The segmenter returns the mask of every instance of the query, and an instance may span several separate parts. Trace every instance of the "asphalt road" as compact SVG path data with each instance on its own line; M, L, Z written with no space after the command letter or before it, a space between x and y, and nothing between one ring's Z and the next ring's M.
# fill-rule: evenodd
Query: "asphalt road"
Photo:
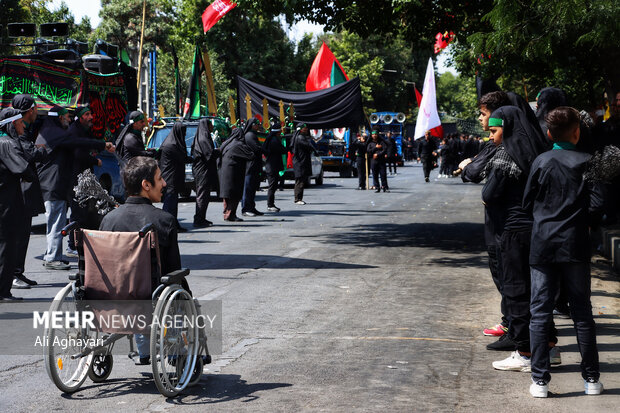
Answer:
M556 396L545 400L530 398L528 373L493 371L490 362L507 357L509 352L488 352L484 346L494 339L481 335L482 328L498 323L499 298L488 272L483 239L483 218L479 186L462 184L459 179L444 179L423 183L421 166L409 164L389 179L391 194L355 190L358 180L326 176L324 186L307 188L304 207L293 204L292 185L276 195L276 203L283 211L234 224L221 221L221 203L211 203L207 218L217 224L210 228L190 231L179 236L183 265L191 269L189 282L197 298L223 301L223 352L206 369L201 382L173 400L160 396L152 380L150 366L136 367L128 358L117 356L110 380L97 385L87 380L79 392L64 396L48 379L41 356L0 356L0 411L73 411L78 412L121 411L257 411L261 412L332 411L395 411L404 412L501 411L613 412L620 406L620 322L618 318L618 280L601 261L594 266L593 301L599 336L602 376L607 391L601 396L585 396L578 366L579 356L571 324L557 319L564 365L554 369L550 389ZM51 299L65 283L67 272L43 270L40 259L45 246L44 229L39 226L31 239L26 272L42 286L13 293L29 298ZM181 224L190 229L194 205L190 200L179 205ZM266 192L258 195L258 209L266 210Z

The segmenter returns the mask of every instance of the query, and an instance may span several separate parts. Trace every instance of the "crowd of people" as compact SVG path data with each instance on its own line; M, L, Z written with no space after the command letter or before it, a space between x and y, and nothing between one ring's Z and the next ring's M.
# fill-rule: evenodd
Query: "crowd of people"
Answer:
M511 351L509 357L492 363L495 369L531 372L530 394L535 397L547 397L551 366L562 363L553 318L554 312L568 314L574 321L582 361L581 366L586 395L602 393L595 327L590 300L590 230L617 219L620 169L620 92L611 103L611 116L605 123L567 105L565 93L555 88L544 88L539 95L537 112L518 94L498 90L484 94L479 101L481 126L491 134L488 143L475 136L451 135L439 141L429 131L419 140L403 139L405 159L422 162L425 181L429 182L430 171L441 161L440 177L460 175L464 182L483 183L482 196L485 212L485 237L491 275L501 297L501 322L482 333L499 339L486 347L490 350ZM67 223L67 208L71 206L71 218L83 227L99 228L101 218L93 220L84 206L75 201L73 190L79 174L100 164L93 151L117 152L128 197L126 205L103 218L102 229L124 231L151 216L157 223L165 259L172 270L180 266L176 233L184 230L178 223L178 195L184 184L185 164L192 162L197 194L193 227L201 228L213 225L206 218L210 192L218 182L224 221L243 221L236 213L240 203L243 217L263 215L255 206L264 156L268 187L267 211L280 212L274 201L284 163L282 156L292 151L295 178L294 203L303 206L304 187L311 173L310 155L315 148L307 124L301 123L287 140L281 135L280 123L274 120L263 144L257 136L262 121L255 116L233 132L217 149L212 138L213 124L207 119L200 120L188 157L183 122L176 123L158 150L146 148L141 134L146 122L143 112L132 111L114 144L91 138L92 114L88 105L76 108L73 124L67 108L53 106L34 137L33 126L37 116L37 105L30 95L17 95L10 106L0 112L0 214L0 300L17 300L10 288L29 288L37 283L23 275L33 216L45 212L47 246L42 266L55 271L71 268L63 258L61 228ZM369 134L361 133L351 144L359 179L358 189L366 189L367 171L372 173L374 192L389 192L387 170L396 175L396 142L389 132L383 137L376 126ZM151 204L162 201L162 212Z
M474 156L461 161L458 166L464 182L483 183L482 198L485 209L485 236L492 278L501 296L501 322L483 331L484 335L499 336L498 341L488 344L487 349L513 351L508 358L493 362L494 369L531 372L530 394L535 397L547 397L551 365L562 364L552 315L564 312L573 319L582 360L581 367L585 393L592 395L602 393L595 327L590 298L590 230L605 222L615 222L618 209L617 197L620 172L619 128L620 124L620 92L612 103L612 117L603 123L596 123L588 113L568 106L564 92L556 88L544 88L539 95L536 114L524 99L512 92L494 91L483 95L479 101L481 125L490 132L490 141Z

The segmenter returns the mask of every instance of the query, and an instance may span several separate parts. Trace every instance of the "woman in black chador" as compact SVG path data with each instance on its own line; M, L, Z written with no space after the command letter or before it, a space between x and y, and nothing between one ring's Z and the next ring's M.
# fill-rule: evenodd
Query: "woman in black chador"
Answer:
M209 119L203 119L199 122L191 148L191 154L194 160L192 169L196 187L196 208L193 222L193 226L198 228L211 226L213 222L206 220L206 214L209 203L210 189L218 187L217 165L216 161L220 154L220 150L215 148L211 133L212 125Z
M254 157L254 152L246 145L243 133L241 128L235 128L228 139L224 142L220 148L221 152L221 161L219 173L220 181L220 197L223 198L223 213L225 221L244 221L236 215L236 211L243 194L246 169L246 163Z
M165 192L163 199L163 205L162 209L170 213L176 218L178 214L178 193L184 189L185 181L185 164L192 162L192 158L188 156L185 142L186 126L180 122L176 122L171 131L160 146L161 157L159 163L162 176L166 183ZM183 231L183 228L177 222L178 229Z
M531 165L537 156L551 147L550 142L542 134L538 125L530 122L525 114L519 108L512 106L503 106L492 113L489 122L492 140L498 145L494 155L488 163L483 172L487 179L482 191L482 198L487 208L499 247L502 283L502 290L505 300L508 331L502 341L509 340L516 351L508 358L493 363L494 368L500 370L513 370L527 368L529 364L530 347L529 334L530 275L529 255L532 221L530 214L522 208L522 203L525 186Z

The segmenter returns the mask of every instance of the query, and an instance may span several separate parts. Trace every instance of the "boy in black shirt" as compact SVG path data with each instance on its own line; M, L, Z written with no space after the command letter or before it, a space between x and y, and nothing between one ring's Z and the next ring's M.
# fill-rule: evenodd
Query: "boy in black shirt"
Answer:
M594 212L600 209L590 201L589 189L583 178L590 155L576 151L575 146L580 137L579 112L571 107L559 107L547 114L548 136L554 141L553 150L541 154L533 162L524 193L523 207L533 213L533 223L530 256L531 278L531 319L530 326L532 383L529 390L533 397L547 397L550 367L548 337L549 328L552 324L554 301L560 280L568 291L570 306L582 359L581 366L586 395L601 394L603 387L599 380L600 376L595 324L593 319L590 297L589 209Z

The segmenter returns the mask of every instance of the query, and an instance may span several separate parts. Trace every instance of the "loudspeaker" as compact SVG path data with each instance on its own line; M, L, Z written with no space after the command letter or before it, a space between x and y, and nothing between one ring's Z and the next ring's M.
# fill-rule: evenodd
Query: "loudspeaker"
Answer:
M97 39L94 49L94 54L101 54L106 55L113 58L118 58L119 50L118 46L111 44L106 42L101 39Z
M52 50L58 49L58 42L56 42L42 38L37 38L34 42L36 52L41 54Z
M40 35L43 37L52 37L59 36L61 37L68 36L68 23L45 23L40 25Z
M36 37L36 25L32 23L10 23L7 25L8 31L8 37Z
M383 116L383 122L386 124L391 124L393 121L394 120L392 116L388 114L387 114Z
M370 120L371 124L375 124L379 122L380 121L380 117L377 114L373 113L372 115L371 113Z
M84 42L77 41L73 39L68 39L66 44L67 48L67 49L72 50L81 55L84 55L88 53L88 43Z
M85 69L103 74L109 74L118 72L118 63L117 59L112 58L108 56L102 55L89 55L82 58Z
M396 116L396 121L399 123L404 123L406 119L406 115L403 113L398 113Z

